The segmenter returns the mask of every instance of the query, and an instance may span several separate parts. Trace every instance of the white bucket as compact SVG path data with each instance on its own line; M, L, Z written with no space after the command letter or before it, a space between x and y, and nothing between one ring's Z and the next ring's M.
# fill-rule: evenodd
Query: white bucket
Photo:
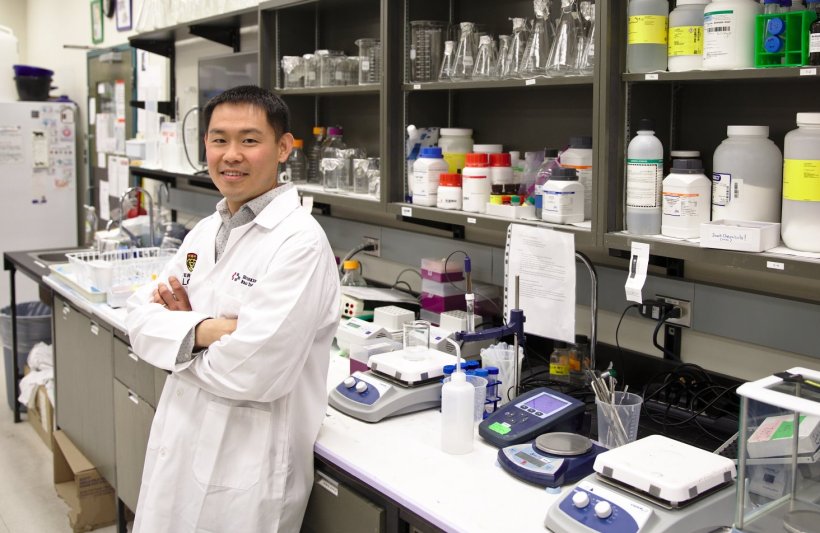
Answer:
M9 28L4 26L0 26L0 101L17 101L18 97L14 80L14 76L13 65L19 63L19 58L18 39L14 36L13 31Z

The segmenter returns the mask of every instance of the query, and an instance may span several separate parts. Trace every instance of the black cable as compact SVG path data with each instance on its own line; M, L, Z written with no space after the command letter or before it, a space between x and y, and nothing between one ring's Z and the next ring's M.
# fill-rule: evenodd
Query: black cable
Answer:
M624 356L623 351L619 343L619 330L623 320L626 314L629 310L634 308L637 309L640 307L639 304L629 304L624 310L621 315L616 327L615 336L616 345L618 352L620 360L620 365L621 379L626 383L625 373L624 368L625 370Z
M653 342L654 346L660 350L668 357L674 361L680 361L679 356L668 350L663 346L659 344L658 340L658 336L660 329L671 316L671 314L675 311L675 307L671 307L659 320L654 330L653 337Z
M182 141L185 155L188 162L191 167L196 171L201 171L202 169L198 166L194 164L191 160L188 149L185 134L185 128L186 122L190 114L194 111L199 111L199 106L194 106L187 111L183 118L182 123Z
M422 278L421 274L419 271L412 268L407 268L398 273L397 277L396 275L396 279L394 283L395 284L399 283L399 281L402 275L407 272L412 272L419 276L421 278ZM409 288L409 283L408 286Z
M499 313L505 326L507 324L506 317L501 307L496 304L494 300L488 298L484 295L478 292L473 287L473 294L480 296L486 301L490 303ZM447 264L453 255L459 253L463 254L465 258L469 258L468 254L462 250L457 250L452 252L445 258L444 265L444 275L447 276ZM462 288L456 285L452 279L448 279L449 283L456 289L466 293L466 287Z
M664 426L677 427L688 423L694 420L712 406L723 396L727 393L737 388L737 386L728 387L715 397L715 399L704 407L687 418L674 422L661 422L655 419L655 417L646 409L646 414L649 419ZM671 403L670 403L667 411L672 407Z
M391 287L391 289L402 290L400 291L409 293L415 297L415 294L413 294L412 288L407 281L399 281L397 280ZM407 291L397 288L397 285L399 285L402 284L406 286L407 287Z

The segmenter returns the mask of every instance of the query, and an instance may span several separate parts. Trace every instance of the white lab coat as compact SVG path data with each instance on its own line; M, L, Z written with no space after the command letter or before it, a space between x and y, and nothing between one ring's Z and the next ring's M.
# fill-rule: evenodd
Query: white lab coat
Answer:
M245 533L298 532L313 482L313 446L326 410L326 384L330 345L338 324L339 281L333 254L320 225L300 205L295 188L276 197L253 221L232 231L221 259L215 264L215 237L222 220L217 213L201 221L188 236L160 280L172 275L185 282L193 312L170 311L150 301L156 284L146 285L129 299L126 323L134 351L149 364L172 371L163 391L151 429L134 528L134 533ZM200 321L211 317L238 318L237 328L187 364L175 364L183 337Z

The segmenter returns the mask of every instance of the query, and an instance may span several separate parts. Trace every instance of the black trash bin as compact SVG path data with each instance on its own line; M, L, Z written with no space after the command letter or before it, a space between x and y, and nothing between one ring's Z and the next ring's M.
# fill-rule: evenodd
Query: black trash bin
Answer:
M17 329L18 367L21 371L27 361L27 357L34 345L39 342L52 343L51 321L52 311L51 307L40 302L24 302L17 304ZM0 309L0 336L2 336L6 381L7 398L10 409L14 410L14 378L13 363L11 305Z

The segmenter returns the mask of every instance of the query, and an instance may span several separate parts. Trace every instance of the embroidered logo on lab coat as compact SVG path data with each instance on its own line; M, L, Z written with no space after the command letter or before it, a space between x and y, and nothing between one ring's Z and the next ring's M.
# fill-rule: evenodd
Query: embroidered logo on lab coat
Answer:
M187 256L186 261L186 265L190 273L193 271L197 260L197 254L195 253L188 253Z
M231 277L231 281L238 282L242 285L246 286L251 287L255 284L257 280L248 276L241 274L237 272L234 272Z

